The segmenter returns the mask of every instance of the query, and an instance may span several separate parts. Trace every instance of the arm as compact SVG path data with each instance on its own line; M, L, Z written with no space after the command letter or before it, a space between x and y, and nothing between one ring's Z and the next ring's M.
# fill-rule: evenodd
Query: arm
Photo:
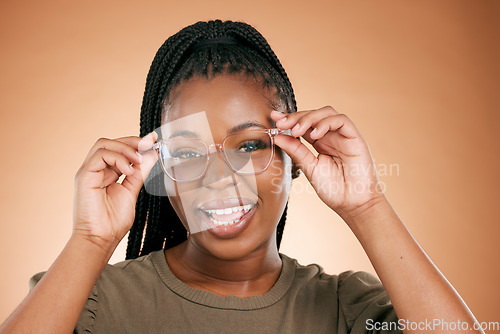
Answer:
M443 319L449 322L467 322L471 334L475 319L461 298L418 245L394 211L383 193L368 146L356 127L346 115L340 114L331 107L325 107L317 110L301 111L287 115L277 112L272 112L271 116L276 122L276 126L284 130L292 129L292 136L278 135L274 142L283 149L301 169L316 191L320 199L343 218L360 242L367 254L379 276L392 302L399 319L416 323ZM299 139L293 137L303 137L319 153L316 157ZM439 326L436 333L444 333Z
M475 318L459 295L428 257L408 231L387 200L383 196L361 208L356 212L342 217L354 233L366 252L385 288L399 318L413 322L419 323L444 321L450 323L467 322L469 330L461 333L473 333L482 331L473 331ZM441 329L440 325L436 323L435 329Z
M92 289L105 267L115 248L133 224L135 212L135 204L144 180L158 158L153 150L139 156L136 150L148 150L158 138L154 132L143 138L133 136L120 138L115 140L101 139L96 142L75 177L74 220L73 233L60 255L34 288L0 328L0 333L72 333ZM116 182L122 174L127 175L121 183ZM134 163L134 168L129 167Z
M47 333L71 333L75 327L83 308L94 285L112 254L116 246L105 249L78 235L72 235L62 252L46 273L23 301L0 328L0 333L32 333L36 332Z

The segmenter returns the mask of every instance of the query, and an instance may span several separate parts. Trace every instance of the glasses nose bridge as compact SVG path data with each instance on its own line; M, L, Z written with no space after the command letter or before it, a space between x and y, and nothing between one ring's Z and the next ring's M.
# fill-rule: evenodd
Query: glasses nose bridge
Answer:
M221 155L223 156L224 149L222 144L214 143L213 144L207 145L208 149L209 156L212 152L213 152L212 147L215 147L215 151L219 153L219 155Z
M223 144L214 143L209 145L208 146L209 153L211 153L211 148L214 147L219 151L222 151L223 150L222 145Z
M219 161L221 161L227 165L231 170L232 168L230 164L227 160L225 154L223 146L223 144L215 143L211 144L206 146L208 146L208 156L206 169L208 170L212 162L211 161L210 156L213 151L211 147L215 147L215 151L218 153ZM223 165L220 165L221 170L223 169Z

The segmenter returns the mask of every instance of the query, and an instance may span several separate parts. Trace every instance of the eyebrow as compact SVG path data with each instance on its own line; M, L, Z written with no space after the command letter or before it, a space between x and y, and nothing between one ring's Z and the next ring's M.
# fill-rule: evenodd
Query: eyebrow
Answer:
M248 121L250 122L245 122L231 128L226 133L231 134L248 128L255 127L266 129L267 127L256 121ZM199 138L198 134L192 131L186 130L178 130L173 133L173 134L169 136L169 139L176 137Z
M179 131L175 131L173 134L169 136L169 139L171 139L175 137L182 137L195 138L199 138L198 134L192 131L186 130L177 130Z
M231 134L248 128L253 127L257 127L261 128L266 129L266 126L262 125L263 124L256 122L258 121L248 121L250 122L245 122L233 127L226 132L229 134Z

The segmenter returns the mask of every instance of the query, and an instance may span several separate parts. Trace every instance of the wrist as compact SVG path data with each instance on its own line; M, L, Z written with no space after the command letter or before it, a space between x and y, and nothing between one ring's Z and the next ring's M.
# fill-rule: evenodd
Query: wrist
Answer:
M93 256L102 257L107 262L111 257L119 242L119 240L115 240L100 238L102 237L88 235L77 231L73 231L69 242L77 245L83 251Z
M364 224L368 224L373 222L375 218L382 214L387 210L392 208L385 195L381 195L373 198L358 206L352 209L346 210L340 210L339 215L346 223L351 229Z

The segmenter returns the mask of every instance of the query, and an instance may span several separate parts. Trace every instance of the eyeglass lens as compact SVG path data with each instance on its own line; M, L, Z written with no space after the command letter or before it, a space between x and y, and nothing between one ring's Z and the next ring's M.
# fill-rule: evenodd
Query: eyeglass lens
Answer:
M230 166L236 173L247 174L252 174L262 172L269 164L273 155L273 150L271 137L266 131L244 131L228 136L223 143L223 149L225 153L226 159ZM198 178L203 175L209 161L208 154L211 154L210 160L218 159L216 153L209 153L207 145L202 141L194 139L185 139L177 138L163 143L160 152L161 161L168 175L176 180L193 180Z

